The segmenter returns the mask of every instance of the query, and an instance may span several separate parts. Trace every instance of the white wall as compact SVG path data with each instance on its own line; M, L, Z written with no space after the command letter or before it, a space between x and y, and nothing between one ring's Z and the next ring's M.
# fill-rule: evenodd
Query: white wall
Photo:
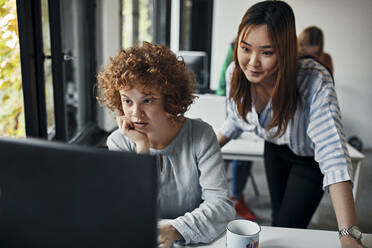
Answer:
M325 37L325 50L332 55L334 65L336 89L342 113L346 136L357 135L362 139L365 148L372 148L372 69L371 65L372 53L372 0L357 0L353 1L347 0L287 0L295 12L297 33L298 35L306 26L315 25L323 30ZM247 8L258 1L248 0L215 0L214 5L211 70L211 89L217 89L220 69L225 58L228 46L235 35L242 17Z

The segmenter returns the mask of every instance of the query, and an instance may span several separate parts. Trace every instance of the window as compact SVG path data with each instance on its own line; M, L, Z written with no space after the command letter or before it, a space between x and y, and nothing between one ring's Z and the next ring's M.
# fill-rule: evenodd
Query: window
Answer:
M98 144L107 136L107 132L97 127L97 111L94 87L96 83L97 67L96 62L101 60L101 54L96 51L96 45L103 40L98 30L96 34L96 22L100 15L101 11L106 11L107 5L111 4L111 0L106 0L104 5L99 1L71 0L58 1L44 0L14 0L17 6L16 10L18 15L20 58L21 69L19 74L19 88L24 94L24 116L24 132L27 137L36 137L73 143L93 145ZM110 21L119 24L118 20L121 12L122 47L126 47L144 41L159 43L169 45L170 37L170 8L171 0L120 0L122 9ZM13 118L13 122L20 126L23 122L21 116L19 120ZM105 17L110 18L115 12L106 13Z
M122 18L123 22L122 43L122 47L129 47L144 41L152 42L152 28L153 8L153 0L122 0Z
M54 101L53 87L52 72L51 49L50 34L49 11L48 6L48 0L42 0L41 8L42 14L42 41L43 45L44 65L44 69L45 93L46 113L46 117L47 133L51 136L55 135Z
M207 64L203 71L204 79L197 82L197 89L199 93L210 92L209 81L209 77L211 53L212 22L213 10L213 0L180 0L180 27L179 50L205 52Z
M23 99L22 82L20 62L20 57L17 20L16 0L0 1L0 58L1 56L0 65L0 136L25 137L24 112Z
M213 13L213 0L180 0L180 40L179 49L183 50L204 51L210 54L211 48L212 21Z
M95 76L94 39L91 39L90 34L94 34L94 21L93 12L89 13L93 7L86 1L65 0L61 2L61 37L62 61L63 69L62 74L64 89L67 132L67 139L71 140L79 133L83 131L90 121L94 121L93 116L93 112L89 110L95 105L95 101L93 97L93 86L95 82Z
M25 107L26 135L59 140L72 143L83 143L95 129L95 99L93 93L96 72L95 63L95 28L95 6L93 1L75 0L54 1L42 0L31 1L27 0L17 0L21 58Z
M183 0L181 1L180 10L181 19L180 22L180 42L179 46L180 50L188 50L188 51L192 50L191 40L192 36L191 31L192 33L192 11L193 1L191 0Z
M122 0L121 5L122 3L122 47L125 48L132 46L136 44L140 44L144 41L162 44L169 46L170 40L170 10L171 0Z

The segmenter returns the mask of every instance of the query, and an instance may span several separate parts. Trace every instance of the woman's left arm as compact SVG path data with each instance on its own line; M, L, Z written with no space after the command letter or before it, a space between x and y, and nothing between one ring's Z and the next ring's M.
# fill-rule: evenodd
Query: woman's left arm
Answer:
M323 185L324 189L329 189L334 209L337 219L339 230L357 225L357 219L352 192L352 171L351 160L348 153L346 139L343 131L343 127L340 110L332 78L318 70L314 70L312 80L308 82L312 89L310 100L309 113L309 124L306 132L314 144L314 151L315 159L319 164L321 170L324 175ZM363 247L358 241L349 236L342 236L341 241L342 247Z
M336 216L339 230L344 228L348 228L353 226L357 226L357 219L352 191L352 186L350 181L344 181L346 182L341 182L329 185L329 189L334 209ZM341 242L342 248L351 247L364 247L361 243L349 235L341 236Z

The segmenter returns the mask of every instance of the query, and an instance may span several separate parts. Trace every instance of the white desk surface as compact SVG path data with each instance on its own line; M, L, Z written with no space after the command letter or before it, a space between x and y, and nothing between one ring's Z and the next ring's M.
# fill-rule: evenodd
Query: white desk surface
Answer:
M312 248L317 247L326 248L341 247L337 232L335 231L329 231L306 229L282 228L278 227L262 226L259 241L259 248ZM204 245L200 245L180 246L176 245L173 247L192 247L215 248L225 248L225 244L226 240L225 234L224 234L213 242L209 244ZM368 247L372 247L372 234L363 234L362 243Z
M228 143L222 148L222 153L225 159L232 159L229 157L234 157L233 159L238 159L239 156L241 156L242 160L251 160L249 159L244 159L244 155L245 156L257 157L257 159L251 159L254 160L259 160L259 158L263 159L264 147L264 142L261 138L252 135L252 138L245 137L240 139L232 140ZM364 159L365 156L353 147L347 143L347 146L351 160L356 161Z
M221 149L224 159L250 161L263 161L264 147L264 141L260 138L251 134L252 138L244 138L233 140L229 142Z

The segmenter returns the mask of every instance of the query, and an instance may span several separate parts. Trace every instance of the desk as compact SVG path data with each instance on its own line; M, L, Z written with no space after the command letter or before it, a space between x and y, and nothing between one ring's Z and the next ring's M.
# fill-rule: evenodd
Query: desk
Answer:
M259 247L262 248L307 248L322 247L330 248L337 247L337 248L341 247L337 232L335 231L327 231L307 229L283 228L277 227L263 226L260 235L260 242ZM203 245L196 245L184 246L174 245L174 247L184 247L225 248L226 237L224 233L223 235L213 242L209 244ZM362 243L368 247L372 247L372 234L363 234Z
M232 140L225 145L222 149L222 154L224 159L229 160L235 160L250 161L263 162L264 144L264 140L260 138L253 134L248 135L243 133L244 136L236 140Z
M185 114L186 117L195 118L200 118L211 125L216 133L217 133L225 118L225 109L226 97L211 95L198 95L198 99L196 99L194 104L192 104L190 109ZM224 159L230 160L257 161L263 162L264 142L262 139L253 134L243 133L240 139L232 140L223 147L221 151ZM362 162L365 156L350 145L348 144L348 149L354 169L354 182L353 193L355 201L357 203L358 190L360 186L360 175L362 168Z
M247 139L246 137L234 140L232 140L228 143L222 148L222 154L224 159L231 160L254 161L263 162L264 145L264 141L260 138L252 134L252 139ZM348 143L347 146L348 150L354 170L354 182L353 193L355 201L356 203L358 195L358 190L360 186L360 176L362 168L362 162L365 156Z

